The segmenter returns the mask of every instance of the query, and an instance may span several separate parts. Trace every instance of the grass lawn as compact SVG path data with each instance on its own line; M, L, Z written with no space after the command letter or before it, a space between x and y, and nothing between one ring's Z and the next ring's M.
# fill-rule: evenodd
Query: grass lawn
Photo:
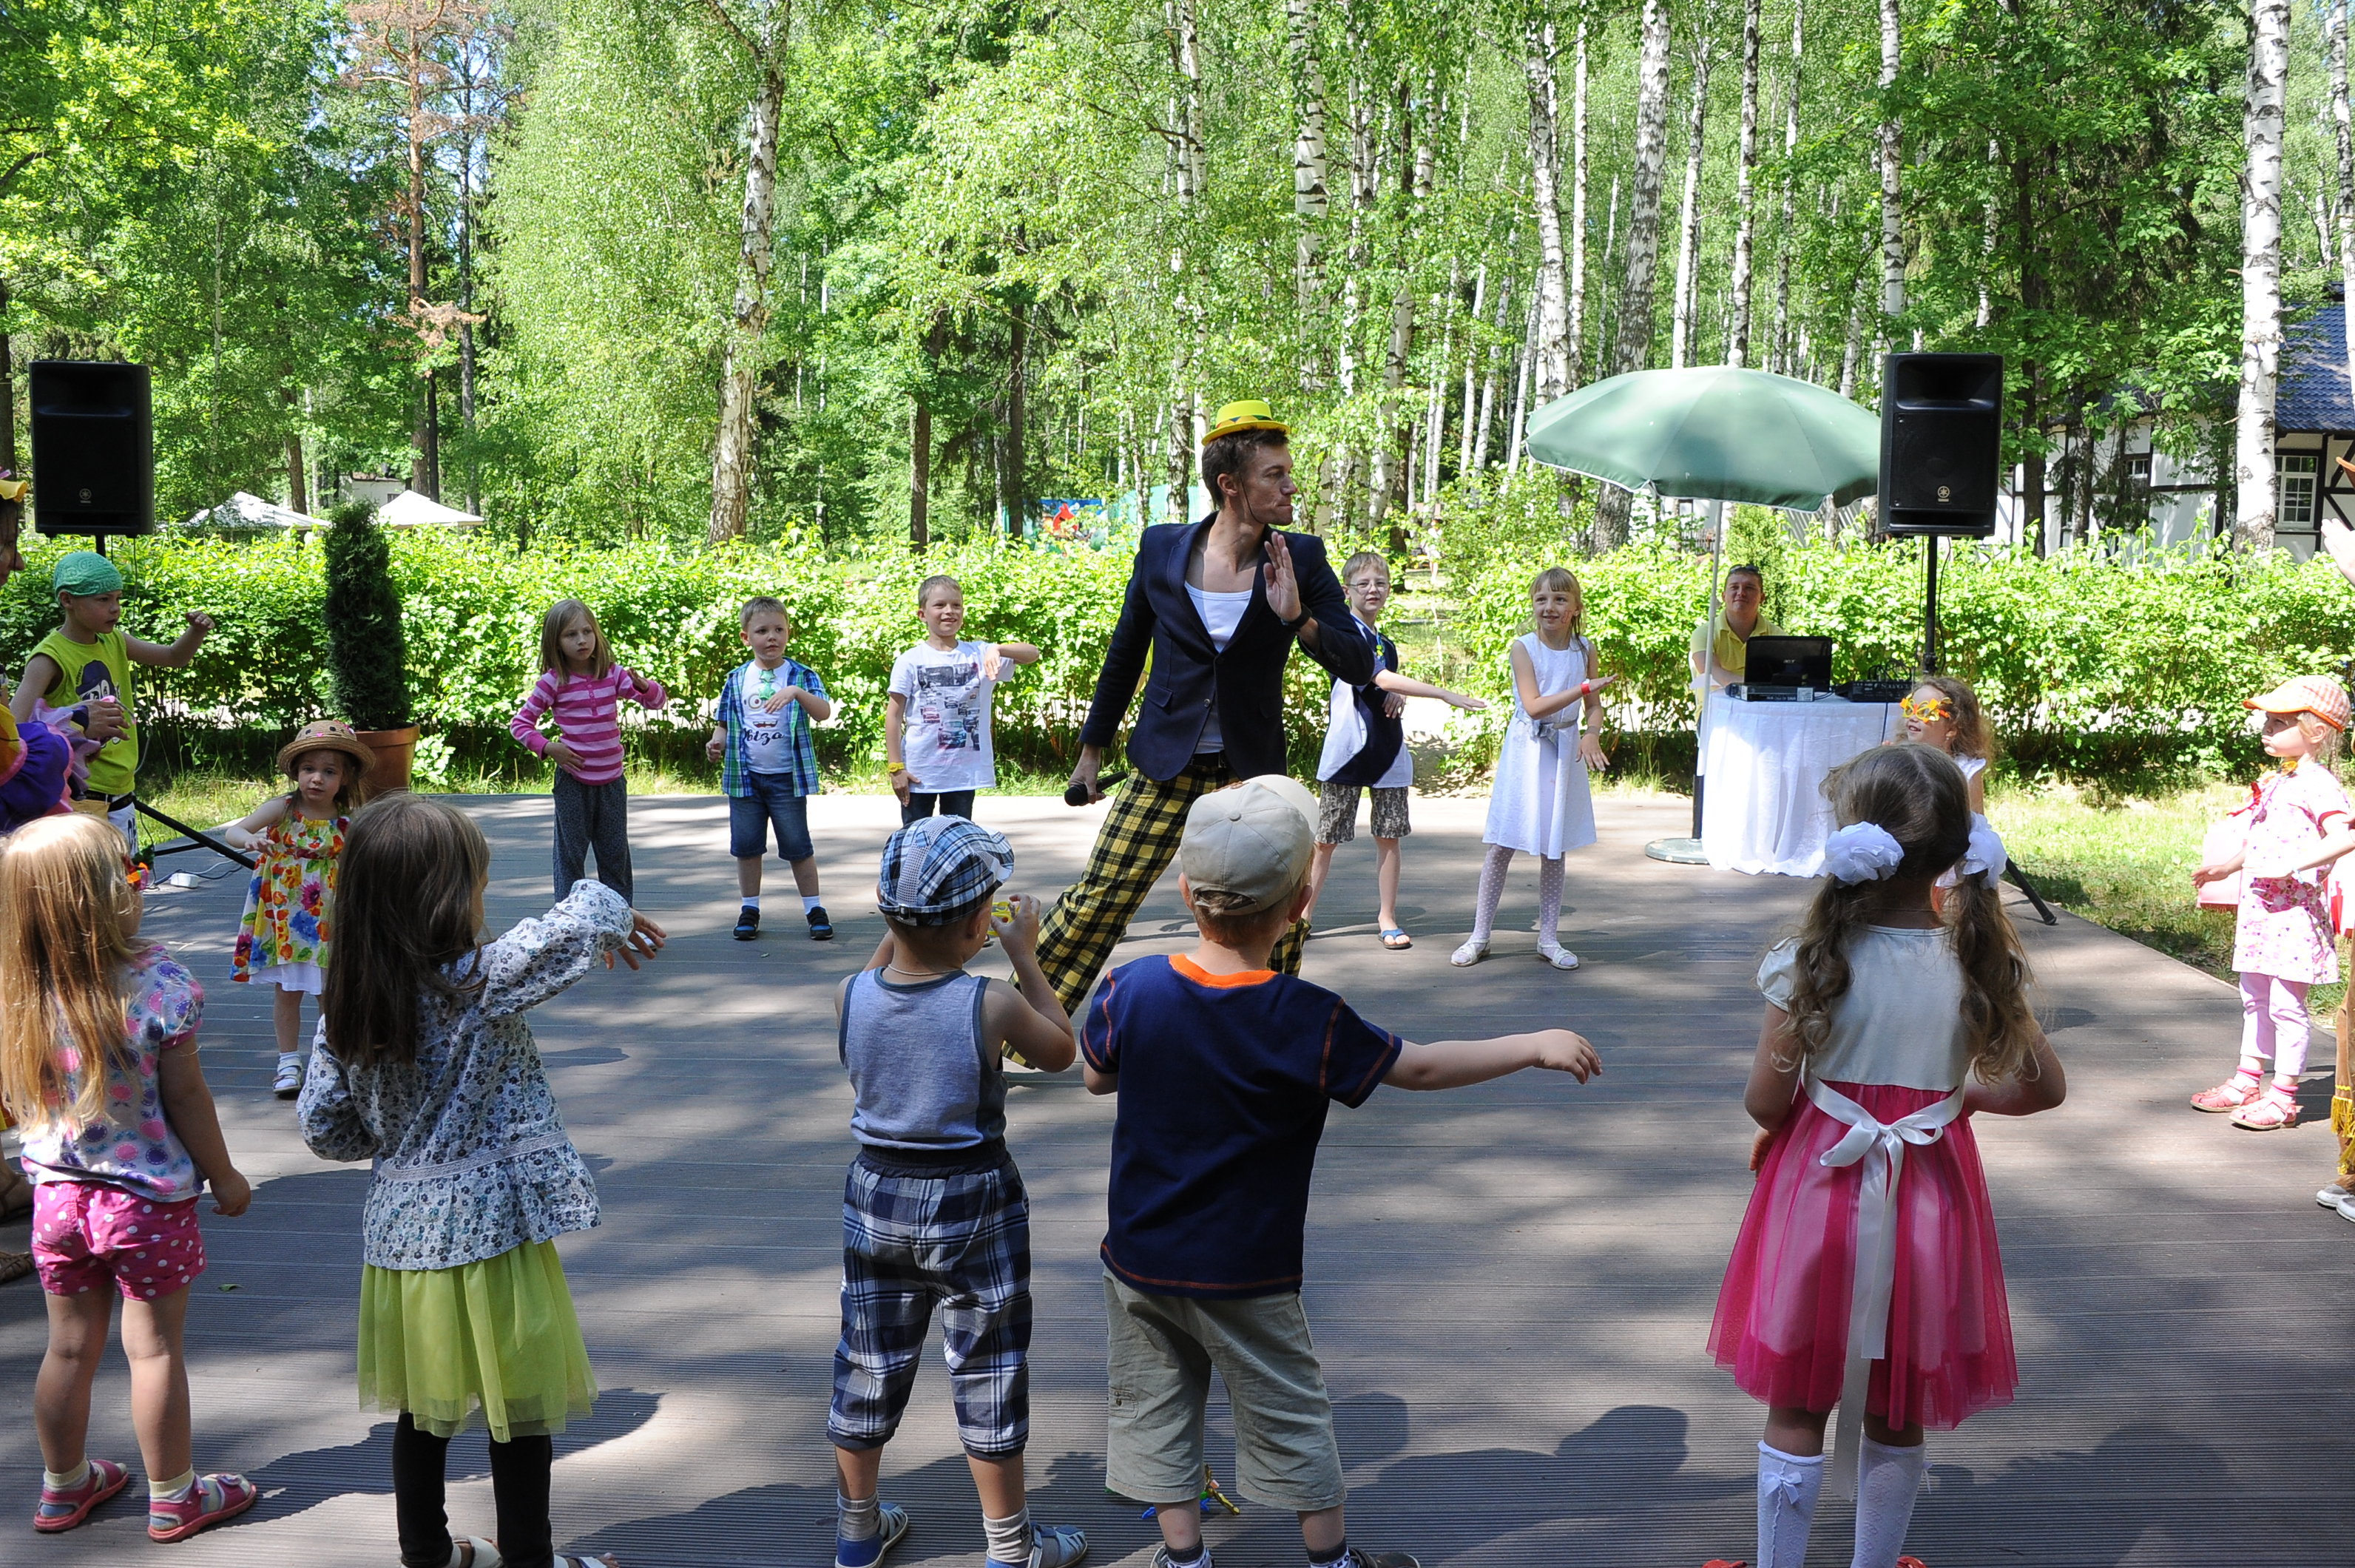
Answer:
M2248 799L2246 785L2219 784L2151 798L2105 799L2067 786L1991 791L1988 814L2012 855L2047 900L2229 981L2237 979L2232 962L2235 923L2231 911L2197 908L2190 878L2209 824ZM2309 1012L2326 1020L2336 1008L2345 985L2317 986L2309 995Z

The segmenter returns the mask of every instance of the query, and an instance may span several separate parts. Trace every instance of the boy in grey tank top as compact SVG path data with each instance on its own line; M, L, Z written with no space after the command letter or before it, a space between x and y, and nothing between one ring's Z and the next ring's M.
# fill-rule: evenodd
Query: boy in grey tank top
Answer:
M837 1568L871 1568L909 1528L904 1509L878 1502L881 1453L902 1416L936 1302L940 1308L959 1430L982 1505L988 1568L1065 1568L1086 1553L1085 1535L1074 1527L1033 1527L1027 1510L1023 1459L1028 1435L1028 1352L1032 1323L1027 1193L1003 1141L1005 1089L1000 1055L1012 1051L1042 1071L1062 1072L1076 1055L1070 1020L1037 961L1038 904L1019 894L994 911L991 899L1013 867L1007 839L960 816L924 817L893 834L884 849L877 900L890 929L865 969L844 982L837 996L840 1054L855 1090L852 1131L861 1147L846 1178L842 1320L827 1429L837 1450L838 1488ZM994 930L1013 963L1018 987L963 972Z

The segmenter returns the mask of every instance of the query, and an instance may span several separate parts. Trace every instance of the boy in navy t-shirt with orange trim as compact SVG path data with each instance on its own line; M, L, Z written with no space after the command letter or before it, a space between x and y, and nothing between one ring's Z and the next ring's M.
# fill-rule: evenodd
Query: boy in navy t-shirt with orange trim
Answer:
M1194 1503L1201 1488L1203 1416L1213 1367L1227 1386L1235 1426L1239 1489L1262 1502L1296 1509L1314 1568L1418 1568L1407 1553L1353 1552L1346 1541L1342 1470L1327 1393L1300 1301L1308 1188L1329 1102L1358 1107L1383 1083L1420 1090L1470 1085L1533 1066L1568 1072L1582 1082L1601 1069L1593 1046L1569 1029L1428 1044L1411 1043L1365 1022L1335 993L1267 967L1273 943L1306 908L1316 805L1302 785L1267 774L1199 798L1188 812L1179 854L1180 889L1202 936L1190 955L1139 959L1114 971L1092 1005L1081 1042L1090 1091L1119 1094L1103 1256L1110 1346L1107 1487L1156 1507L1163 1540L1153 1568L1211 1568Z

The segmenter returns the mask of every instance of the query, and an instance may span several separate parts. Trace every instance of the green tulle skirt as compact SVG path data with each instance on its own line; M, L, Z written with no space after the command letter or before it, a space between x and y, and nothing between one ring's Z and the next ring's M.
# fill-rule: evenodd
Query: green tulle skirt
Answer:
M358 1336L358 1391L362 1408L410 1413L418 1429L447 1438L481 1421L495 1440L555 1434L592 1409L598 1391L554 1243L539 1242L453 1269L407 1272L364 1266Z

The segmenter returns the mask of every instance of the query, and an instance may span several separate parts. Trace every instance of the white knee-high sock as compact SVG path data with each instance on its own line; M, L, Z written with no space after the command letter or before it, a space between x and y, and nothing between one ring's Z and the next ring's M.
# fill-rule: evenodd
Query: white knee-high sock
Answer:
M1815 1509L1824 1478L1825 1457L1787 1455L1762 1441L1759 1445L1757 1568L1803 1568Z
M1853 1568L1896 1568L1915 1505L1925 1464L1924 1446L1900 1447L1880 1444L1867 1437L1862 1442L1859 1457Z
M1487 848L1476 899L1476 916L1471 939L1484 944L1490 940L1507 872L1515 853L1510 848L1492 845Z

